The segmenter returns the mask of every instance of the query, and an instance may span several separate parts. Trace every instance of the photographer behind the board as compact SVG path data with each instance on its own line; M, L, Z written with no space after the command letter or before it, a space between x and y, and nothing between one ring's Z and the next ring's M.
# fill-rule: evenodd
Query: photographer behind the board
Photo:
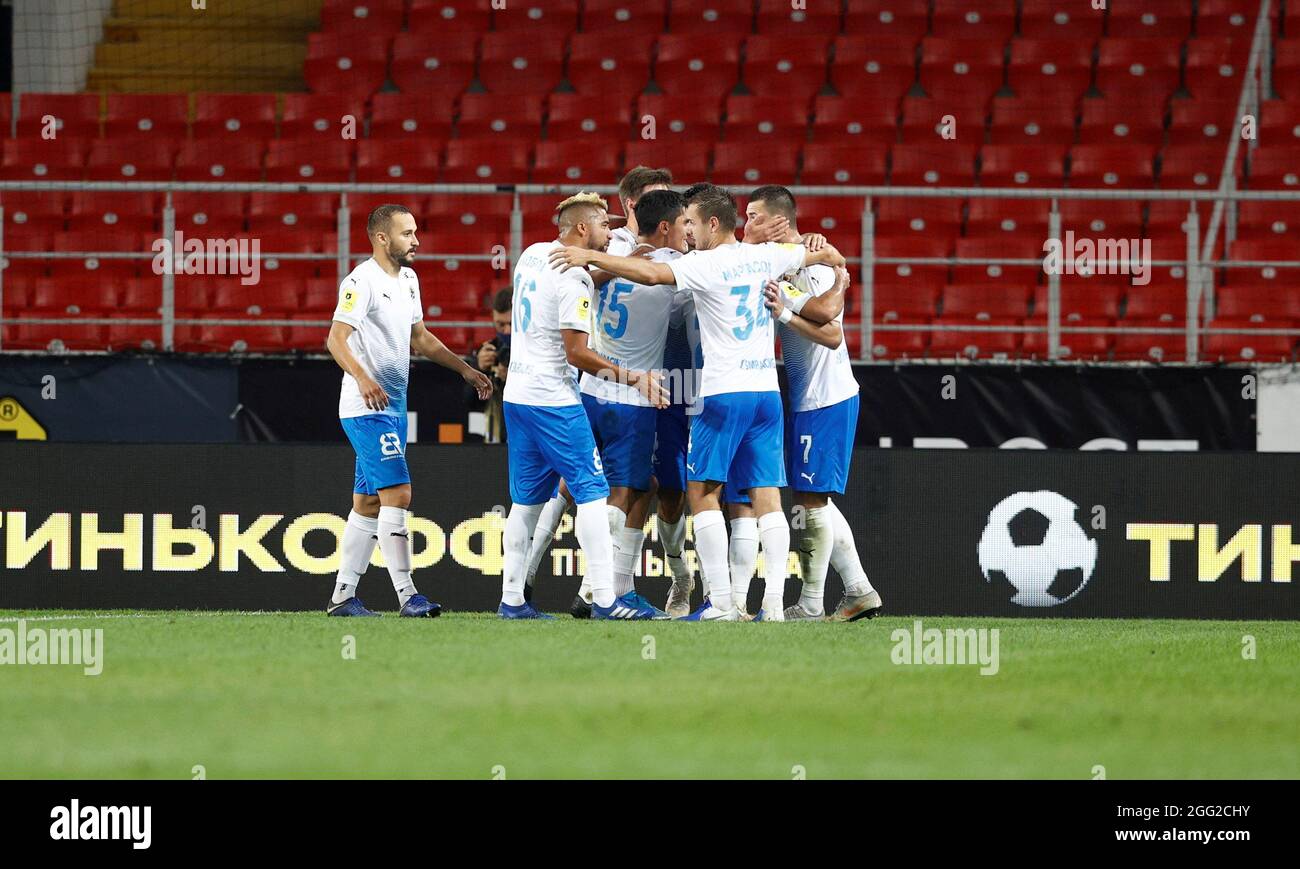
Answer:
M497 334L465 358L466 362L492 379L494 388L492 396L486 401L480 401L472 389L465 389L467 408L471 414L480 413L485 416L481 432L471 416L470 433L482 433L485 443L503 443L506 439L502 400L510 358L510 340L513 298L511 288L507 287L496 292L492 301L492 321Z

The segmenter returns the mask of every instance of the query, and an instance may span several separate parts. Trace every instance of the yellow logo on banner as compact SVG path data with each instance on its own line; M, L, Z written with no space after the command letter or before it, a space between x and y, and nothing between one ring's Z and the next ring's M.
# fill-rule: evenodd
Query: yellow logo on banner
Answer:
M582 297L577 301L576 312L576 319L586 321L589 319L590 300L586 297Z
M343 293L343 298L341 306L341 310L344 312L350 312L353 310L355 303L355 293L351 290L345 290Z
M17 400L10 396L0 397L0 433L7 432L14 432L17 439L22 440L47 440L47 435L46 431Z

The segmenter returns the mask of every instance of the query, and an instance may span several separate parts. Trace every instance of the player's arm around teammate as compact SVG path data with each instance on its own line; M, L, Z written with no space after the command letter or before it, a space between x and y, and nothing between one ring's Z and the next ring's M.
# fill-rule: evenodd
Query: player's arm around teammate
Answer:
M815 317L809 317L802 313L797 314L786 306L786 297L777 283L769 281L764 287L765 303L774 319L788 326L798 333L822 346L832 349L837 348L843 340L843 330L836 318L839 312L832 313L826 321L820 321ZM843 291L848 281L848 271L842 268L836 268L836 286L834 290L805 304L803 310L808 310L814 302L838 293L842 307ZM827 309L823 306L813 308L818 316L823 315Z

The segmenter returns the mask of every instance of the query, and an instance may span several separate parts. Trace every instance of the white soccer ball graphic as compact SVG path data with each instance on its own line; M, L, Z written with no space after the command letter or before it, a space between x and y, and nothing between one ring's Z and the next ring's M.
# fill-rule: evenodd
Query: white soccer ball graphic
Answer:
M1078 595L1086 585L1094 570L1097 557L1097 541L1089 539L1075 518L1076 504L1054 492L1042 490L1033 492L1018 492L1002 500L991 511L978 548L980 566L986 581L991 581L991 572L1001 572L1016 591L1010 602L1027 607L1048 607L1058 605ZM1017 546L1012 537L1010 522L1025 511L1033 511L1046 519L1048 524L1040 542ZM1070 593L1062 598L1049 591L1061 572L1075 569L1081 570L1081 583Z

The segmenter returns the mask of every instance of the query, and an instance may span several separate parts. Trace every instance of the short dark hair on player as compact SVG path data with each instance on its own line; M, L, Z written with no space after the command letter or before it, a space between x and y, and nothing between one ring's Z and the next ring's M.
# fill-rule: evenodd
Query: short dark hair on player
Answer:
M506 287L497 291L493 296L492 307L493 311L497 313L504 313L512 310L513 298L513 292L511 287Z
M724 188L709 183L689 197L688 204L696 206L699 210L702 221L706 222L711 218L717 218L720 226L724 231L734 232L738 219L736 200L732 194Z
M367 222L367 235L372 236L377 232L389 232L391 225L392 217L397 214L412 214L407 207L401 205L387 204L376 208L369 214Z
M690 199L703 190L708 188L712 185L706 182L699 182L688 187L683 193L683 195L689 203Z
M668 221L670 225L675 222L678 216L685 209L685 197L676 191L668 190L653 190L640 197L634 209L638 227L641 235L646 236L655 232L662 221Z
M796 201L792 192L787 187L776 185L765 185L753 190L749 198L749 202L762 202L769 213L786 217L792 225L796 219Z
M655 185L671 185L673 181L671 171L666 168L656 169L642 165L638 165L627 172L619 183L618 193L621 201L628 199L638 199L647 187Z

